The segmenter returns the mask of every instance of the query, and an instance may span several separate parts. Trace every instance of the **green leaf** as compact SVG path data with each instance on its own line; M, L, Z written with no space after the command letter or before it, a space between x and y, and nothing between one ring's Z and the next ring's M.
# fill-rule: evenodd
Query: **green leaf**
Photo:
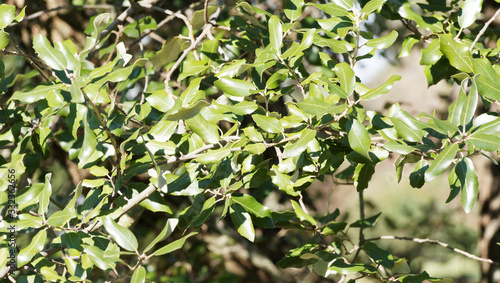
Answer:
M307 243L297 248L290 250L291 253L284 258L280 260L276 263L279 267L284 268L294 267L295 268L301 268L314 263L318 261L318 259L314 257L309 257L305 258L304 255L312 255L317 248L318 244Z
M241 205L237 203L233 203L230 207L230 216L239 234L246 238L250 241L253 242L255 238L255 232L251 218L249 214Z
M98 144L97 137L90 125L88 115L84 115L84 121L83 119L84 129L84 137L82 147L78 155L79 162L78 165L80 168L84 168L95 161L100 158L104 154L98 150Z
M190 105L196 102L200 99L200 93L204 95L204 91L199 91L200 84L202 80L202 78L194 78L189 84L185 91L181 93L180 99L182 99L183 103L183 105Z
M403 138L405 141L414 142L421 142L423 135L424 135L422 131L415 126L414 124L410 124L406 123L408 121L402 121L401 119L394 117L389 117L390 121L393 123L396 130L399 136Z
M371 39L366 42L366 46L374 48L378 50L383 49L385 49L391 46L396 40L398 36L398 33L394 30L392 30L389 34L383 37L379 38Z
M480 149L490 152L500 151L500 137L493 135L489 135L477 133L478 134L475 133L470 136L466 139L469 141L477 148Z
M219 133L219 129L217 125L209 122L199 113L199 114L185 121L187 125L192 131L198 135L205 141L210 144L214 144L218 143L220 138Z
M192 220L190 222L188 225L188 228L193 227L197 228L199 227L209 219L213 212L215 208L216 199L215 197L211 197L206 200L201 210L197 216Z
M268 221L262 222L268 224L267 227L261 227L264 228L274 228L274 223L272 220L271 211L260 203L252 196L246 194L242 195L233 194L231 197L232 201L240 205L249 213L256 218L261 218ZM259 221L254 221L255 223ZM254 219L255 220L259 219Z
M258 109L258 105L256 103L252 101L247 101L245 100L243 101L228 107L230 110L237 115L242 115L240 116L247 115L248 115L254 112Z
M8 33L3 30L0 30L0 50L4 49L9 43L10 39L10 37Z
M309 222L311 225L316 226L317 226L317 222L312 216L305 212L297 202L293 200L291 200L292 205L295 213L298 218L302 221Z
M67 63L65 67L70 70L75 70L78 66L79 68L80 64L77 59L76 56L76 52L77 51L73 52L70 50L70 46L75 45L69 40L64 41L66 42L55 42L54 46L57 51L61 52L66 60Z
M381 213L379 213L375 215L367 218L358 220L351 224L350 227L361 228L370 228L374 226Z
M243 97L247 96L251 94L251 90L257 90L256 86L250 82L238 79L226 78L220 78L219 80L215 81L214 85L219 89L225 93L231 96L239 97Z
M164 227L160 233L156 236L154 240L150 242L148 246L144 249L143 253L149 252L148 251L152 248L153 248L155 244L164 240L172 234L177 225L179 221L179 220L175 218L171 218L169 219L168 219Z
M132 275L130 283L144 283L146 280L146 270L144 266L141 266L135 270Z
M479 134L494 135L499 133L500 131L500 117L495 116L490 120L479 124L480 119L484 117L485 116L489 118L491 116L487 114L482 114L477 117L474 121L474 126L476 127L473 133L475 134Z
M339 79L342 90L346 93L347 96L350 96L354 90L356 81L355 74L353 70L351 68L348 63L342 62L344 63L340 63L336 64L334 70L336 74Z
M361 11L361 13L370 14L374 11L377 10L379 10L387 0L370 0L369 2L364 5Z
M452 66L463 72L470 73L473 71L472 64L472 56L470 52L468 47L462 43L455 40L451 34L439 34L440 48L441 52L446 56Z
M34 35L33 43L33 47L38 54L41 59L50 67L56 70L64 70L67 64L66 60L63 53L56 50L52 46L47 38L40 34Z
M286 145L282 157L284 158L288 158L297 156L301 154L306 148L308 143L314 139L316 135L316 131L314 130L309 129L305 129L300 135L299 139L293 143L289 144Z
M466 95L464 87L464 81L461 86L459 94L456 101L451 104L448 108L448 112L449 114L447 120L447 121L453 125L457 126L462 125L461 122L462 113L466 99Z
M439 60L442 56L443 55L440 50L440 41L436 39L431 41L431 42L426 48L422 49L422 54L420 62L421 65L433 65L439 61Z
M161 89L162 90L157 90L155 91L150 95L146 97L146 99L150 104L153 107L158 110L162 112L166 112L170 110L174 106L175 102L173 99L165 90Z
M340 260L335 260L332 264L327 270L332 271L336 274L341 274L345 275L357 273L361 272L366 273L376 273L377 269L374 267L368 264L349 264L344 262Z
M459 148L458 144L453 144L447 146L441 151L425 173L425 182L429 182L435 178L443 173L450 165L455 158Z
M331 110L331 107L327 105L322 101L312 96L310 96L305 99L297 104L298 107L306 113L312 115L317 116L315 117L320 118Z
M370 182L372 177L375 172L375 168L373 165L369 164L363 164L361 163L357 165L353 176L354 184L358 192L368 188L369 182Z
M77 216L77 214L74 208L70 210L67 206L64 210L55 212L48 218L47 222L50 226L55 227L59 227L64 226L67 222L68 221Z
M0 29L3 29L12 23L15 19L15 13L16 7L13 5L1 4L0 7Z
M414 35L410 36L408 36L404 39L400 53L398 57L399 58L401 58L409 56L411 52L412 47L417 43L419 42L419 37ZM373 1L375 0L371 0Z
M479 93L484 96L494 100L500 100L500 80L498 80L498 74L493 67L491 63L488 59L484 58L474 58L472 62L474 71L475 74L480 76L476 76L476 82Z
M456 164L455 171L459 181L460 181L461 197L461 201L464 209L466 213L470 213L477 199L478 195L478 179L473 162L468 158L464 157Z
M159 68L163 65L171 62L176 60L180 53L189 46L188 39L182 39L176 36L169 39L165 42L160 50L155 54L151 60L155 69Z
M473 24L476 20L478 16L481 11L483 0L464 0L462 3L458 18L458 20L459 24L462 29L466 28Z
M408 155L409 154L415 150L416 149L412 147L404 144L399 143L393 140L389 140L388 142L383 145L383 147L392 152L397 153L404 155Z
M270 45L279 55L280 53L282 42L282 34L283 34L282 30L282 26L280 21L278 17L273 15L270 19L269 22Z
M17 257L17 267L19 268L23 266L29 262L34 256L44 249L45 239L46 241L47 235L47 231L45 230L40 230L35 236L30 239L30 244L25 248L20 251Z
M36 86L33 90L25 92L17 91L12 95L11 100L18 100L24 103L32 103L40 100L46 98L46 96L50 93L59 89L65 88L63 84L52 84L50 85L40 85Z
M280 133L284 130L283 127L277 118L267 116L258 114L254 114L252 115L251 115L253 119L257 125L259 127L265 131L271 133Z
M354 4L353 0L333 0L333 4L334 3L339 6L349 11L354 9Z
M394 259L393 257L388 251L381 249L375 244L371 242L368 242L363 245L363 250L367 252L369 255L376 263L381 265L386 268L392 269L394 266Z
M129 251L136 251L138 247L138 243L136 238L134 234L128 229L116 223L110 216L106 216L101 218L102 223L108 232L113 238L118 245L125 249Z
M325 227L323 228L322 233L325 236L331 235L335 235L339 232L343 230L344 230L347 225L347 223L345 222L335 222L329 224Z
M422 159L422 160L418 161L414 170L410 175L409 177L410 183L411 186L415 188L421 188L425 183L425 173L429 167L426 161Z
M464 126L470 123L474 117L476 110L478 102L478 98L479 98L475 81L473 79L471 88L465 100L461 114L460 119L460 125L464 125Z
M49 281L65 281L66 278L62 276L59 275L55 270L48 267L48 266L44 266L40 268L40 272L44 278L45 279Z
M306 3L306 5L311 5L321 10L325 13L329 15L340 17L344 16L348 17L349 13L346 9L334 3L321 4L311 3Z
M363 94L360 98L363 100L369 100L377 98L387 93L392 89L393 85L395 82L400 80L402 76L396 75L392 75L387 81L378 87L367 92Z
M353 119L350 123L351 125L348 133L348 137L349 143L352 149L358 153L369 159L370 159L369 152L371 144L371 140L367 130L357 119Z
M49 206L50 202L50 198L52 194L52 186L50 182L52 174L53 173L47 173L45 176L45 181L43 189L40 195L38 200L39 204L38 214L42 215L46 213L47 213Z
M298 0L286 0L285 8L284 11L287 18L292 21L296 21L302 14L302 9L304 5L304 1Z
M229 148L219 148L221 149L211 150L207 151L207 152L199 157L196 158L196 161L202 164L209 164L216 163L221 160L227 156L232 152Z

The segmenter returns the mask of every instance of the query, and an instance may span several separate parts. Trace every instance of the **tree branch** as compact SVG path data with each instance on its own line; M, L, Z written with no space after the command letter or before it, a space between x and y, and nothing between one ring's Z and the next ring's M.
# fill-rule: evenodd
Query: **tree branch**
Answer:
M397 240L412 241L418 243L426 243L441 246L451 250L456 253L463 255L471 259L482 262L488 263L493 265L500 266L500 262L496 262L490 259L482 258L462 250L452 247L448 244L437 240L425 239L407 237L393 236L382 236L374 238L366 239L365 242L381 240Z
M488 20L480 31L477 35L472 44L469 50L471 53L473 49L473 48L478 41L479 41L480 37L484 34L486 30L489 26L500 13L500 9L498 9L492 17Z

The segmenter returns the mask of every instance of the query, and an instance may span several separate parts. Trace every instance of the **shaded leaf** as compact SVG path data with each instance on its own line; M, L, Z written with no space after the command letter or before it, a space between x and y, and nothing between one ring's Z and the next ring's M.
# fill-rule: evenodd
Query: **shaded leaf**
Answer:
M388 251L381 249L375 244L371 242L368 242L363 245L363 248L376 263L390 269L394 267L394 261L393 257Z

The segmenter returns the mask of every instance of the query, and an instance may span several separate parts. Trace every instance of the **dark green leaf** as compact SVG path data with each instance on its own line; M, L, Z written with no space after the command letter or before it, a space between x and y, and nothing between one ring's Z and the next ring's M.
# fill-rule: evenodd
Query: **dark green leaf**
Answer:
M374 226L381 213L379 213L375 215L367 218L358 220L351 224L350 227L361 228L369 228Z
M368 188L369 182L370 182L372 177L375 172L375 169L373 165L369 164L365 164L359 163L356 167L353 177L354 181L354 185L356 188L358 192Z
M367 131L365 127L358 120L354 119L350 122L351 126L348 133L348 137L349 143L352 149L358 153L369 159L370 159L369 152L371 144L371 140Z
M385 267L386 268L392 269L394 266L394 259L393 257L388 251L381 249L375 244L371 242L368 242L363 245L363 248L376 263L381 265Z

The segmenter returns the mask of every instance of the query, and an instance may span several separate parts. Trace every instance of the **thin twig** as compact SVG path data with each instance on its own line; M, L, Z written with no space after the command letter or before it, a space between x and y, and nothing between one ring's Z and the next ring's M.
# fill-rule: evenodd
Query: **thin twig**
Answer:
M191 43L191 45L186 49L184 51L177 60L166 75L165 84L165 89L169 95L173 96L173 94L172 90L169 85L171 78L173 74L177 69L188 54L196 48L206 36L210 33L212 28L214 25L213 23L209 23L203 27L201 34L197 37L195 41ZM216 19L219 15L221 12L221 7L219 7L213 15L212 13L212 18Z
M360 214L360 220L364 220L365 216L364 209L364 201L363 190L360 190L358 194L359 198ZM362 224L360 228L359 239L359 247L360 245L361 247L365 240L364 237L364 231L362 226Z
M500 13L500 9L498 9L492 17L488 20L480 31L477 35L472 44L469 50L471 53L473 49L473 48L477 42L478 42L480 38L485 32L488 27Z
M451 250L456 253L463 255L471 259L482 262L488 263L493 265L500 266L500 262L496 262L490 259L482 258L462 250L452 247L448 244L437 240L425 239L407 237L393 236L381 236L374 238L366 239L365 242L375 241L380 240L397 240L412 241L418 243L426 243L441 246Z

